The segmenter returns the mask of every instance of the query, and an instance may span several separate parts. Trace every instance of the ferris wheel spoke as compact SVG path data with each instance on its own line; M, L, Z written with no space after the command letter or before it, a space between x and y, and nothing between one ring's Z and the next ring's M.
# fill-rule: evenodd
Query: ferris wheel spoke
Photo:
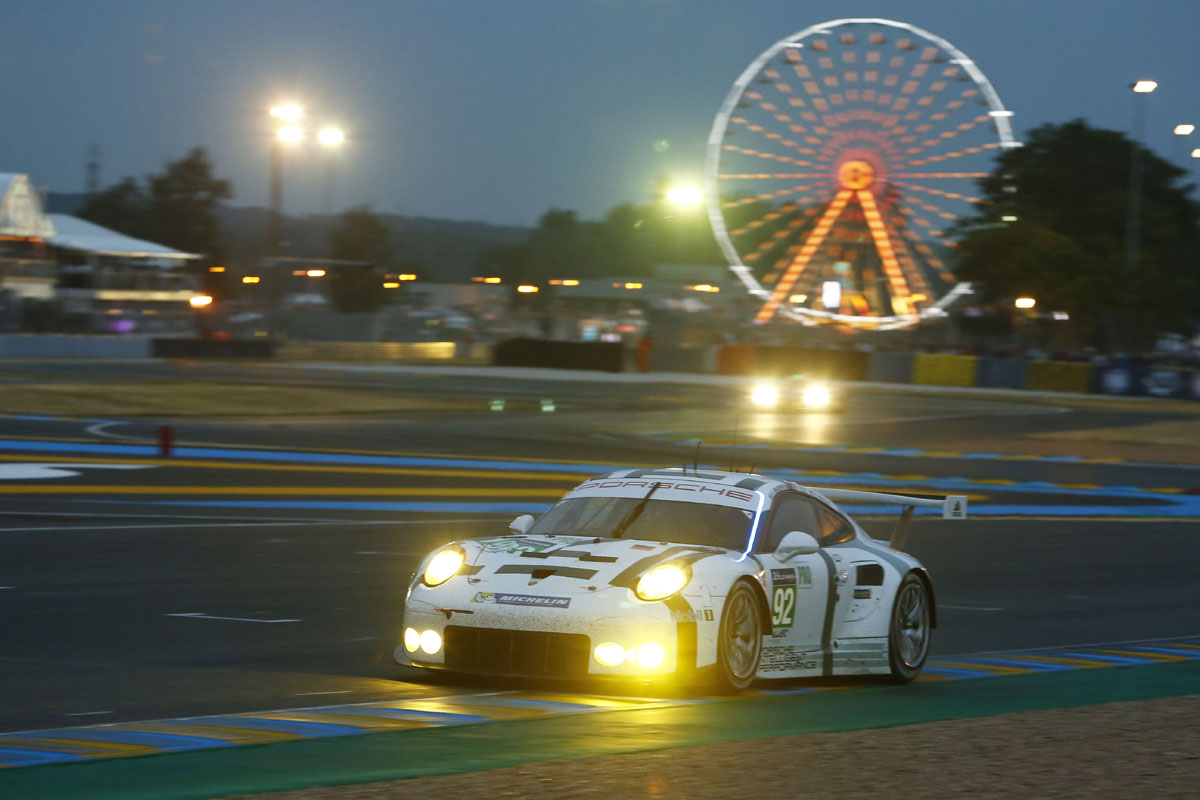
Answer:
M820 187L816 184L810 185L798 185L775 191L721 202L722 208L730 209L753 204L757 202L765 202L781 198L806 194Z
M834 223L854 194L848 189L841 189L812 229L800 251L779 280L770 296L756 316L754 322L761 323L771 319L782 302L831 229Z
M930 187L926 187L911 183L901 181L891 180L892 185L914 191L921 192L950 199L958 200L974 204L979 204L984 202L981 198L973 196L964 195L960 193L950 192Z
M810 147L806 147L793 139L776 132L768 130L765 126L754 123L744 116L730 117L730 121L746 129L767 139L773 143L795 151L803 155L813 156L817 153ZM788 124L790 132L804 133L806 129L799 125L786 114L780 111L772 104L760 101L759 106L766 111L773 111L773 115L776 121ZM759 93L747 93L748 97L762 98Z
M894 169L906 169L926 166L932 163L938 163L955 159L977 156L989 149L999 148L999 145L985 144L980 146L967 147L960 150L942 154L934 154L904 162L895 165ZM919 155L918 152L910 155Z
M856 196L863 208L864 216L872 236L891 290L893 311L902 315L911 313L911 302L907 283L883 224L882 218L875 203L874 195L869 190L860 190Z

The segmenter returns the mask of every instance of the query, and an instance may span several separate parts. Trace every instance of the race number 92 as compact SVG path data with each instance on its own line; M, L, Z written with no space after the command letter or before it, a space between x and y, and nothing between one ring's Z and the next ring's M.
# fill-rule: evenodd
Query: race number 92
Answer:
M792 585L783 585L774 587L772 595L772 622L774 626L787 627L793 625L796 599L796 587Z

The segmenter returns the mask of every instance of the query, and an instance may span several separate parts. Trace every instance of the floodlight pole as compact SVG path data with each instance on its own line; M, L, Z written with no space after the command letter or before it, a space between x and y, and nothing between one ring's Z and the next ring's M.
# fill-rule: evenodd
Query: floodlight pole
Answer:
M1151 93L1157 85L1147 81L1140 81L1132 86L1135 96L1131 148L1130 171L1127 205L1127 220L1125 248L1125 269L1128 277L1132 275L1136 269L1139 247L1142 195L1142 163L1141 142L1143 137L1145 124L1145 96ZM1149 84L1151 88L1139 88L1145 84Z
M269 203L268 256L274 256L281 255L282 237L283 166L283 141L277 137L273 137L270 154Z

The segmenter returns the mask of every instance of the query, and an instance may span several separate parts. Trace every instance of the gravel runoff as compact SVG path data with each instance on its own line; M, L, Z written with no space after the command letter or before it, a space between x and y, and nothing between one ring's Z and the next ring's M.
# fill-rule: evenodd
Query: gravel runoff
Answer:
M1018 800L1029 798L1200 798L1200 695L927 723L883 729L767 738L648 752L545 762L479 772L254 795L238 795L239 800L381 800L387 798L518 798L542 800L662 798L696 800L826 798L880 799L961 797Z

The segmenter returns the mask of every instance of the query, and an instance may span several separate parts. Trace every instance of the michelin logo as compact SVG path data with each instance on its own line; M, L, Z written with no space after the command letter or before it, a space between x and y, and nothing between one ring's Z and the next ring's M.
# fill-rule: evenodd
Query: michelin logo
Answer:
M473 597L472 602L476 603L558 608L568 608L570 603L570 598L564 597L542 596L522 594L479 592Z

